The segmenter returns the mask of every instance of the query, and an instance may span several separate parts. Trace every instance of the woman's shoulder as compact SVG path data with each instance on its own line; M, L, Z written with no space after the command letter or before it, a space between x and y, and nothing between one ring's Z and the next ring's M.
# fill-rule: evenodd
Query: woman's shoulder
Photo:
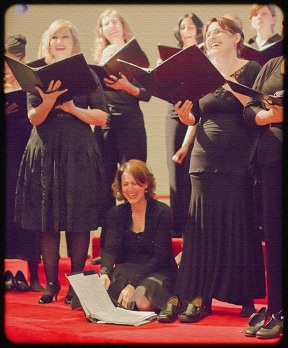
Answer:
M171 209L169 205L159 200L155 199L152 199L147 202L148 207L151 206L149 207L154 207L154 209L157 208L159 210L168 210L170 211Z

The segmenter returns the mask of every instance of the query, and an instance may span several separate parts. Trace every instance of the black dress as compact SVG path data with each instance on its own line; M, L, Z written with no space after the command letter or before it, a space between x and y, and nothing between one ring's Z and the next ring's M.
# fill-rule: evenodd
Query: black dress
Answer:
M200 99L198 103L193 106L192 112L198 121L201 116L201 122L198 126L190 163L190 173L192 181L192 192L187 227L184 236L184 247L178 275L176 293L181 299L190 301L197 296L202 296L207 305L214 298L219 300L241 305L247 300L259 297L265 297L265 291L264 270L261 243L261 239L253 223L252 190L252 180L248 174L249 152L251 141L248 127L243 118L243 106L234 95L221 87ZM251 87L260 69L260 65L255 62L249 62L233 74L238 82Z
M45 121L41 124L33 127L30 138L26 147L21 163L17 185L15 217L15 221L24 228L38 231L56 233L60 231L73 232L79 232L95 230L99 225L99 219L98 215L102 198L102 191L104 176L101 157L97 142L90 125L85 123L76 117L59 109L52 109ZM98 78L94 75L99 86L98 90L89 94L74 98L75 105L81 108L98 108L107 112L101 85ZM33 95L28 95L28 109L35 107L41 103L41 98Z
M136 288L135 295L131 300L131 302L135 301L137 294L143 294L156 308L161 309L173 293L177 267L173 254L171 234L172 232L172 217L170 207L162 202L153 199L147 201L147 207L145 221L145 228L143 232L137 233L130 230L132 219L131 205L127 202L111 208L108 215L106 242L102 253L101 268L101 273L105 273L109 275L111 282L108 292L110 296L117 300L121 291L127 284L131 284Z

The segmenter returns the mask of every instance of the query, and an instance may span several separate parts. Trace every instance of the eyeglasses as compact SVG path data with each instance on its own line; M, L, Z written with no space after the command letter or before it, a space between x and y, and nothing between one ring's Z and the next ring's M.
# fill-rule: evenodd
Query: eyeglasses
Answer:
M226 31L224 29L220 28L218 29L216 29L206 33L206 39L210 39L212 35L214 36L218 36L224 34Z
M106 29L113 26L120 24L121 22L120 20L114 19L115 20L110 20L104 23L103 22L102 28L105 29Z

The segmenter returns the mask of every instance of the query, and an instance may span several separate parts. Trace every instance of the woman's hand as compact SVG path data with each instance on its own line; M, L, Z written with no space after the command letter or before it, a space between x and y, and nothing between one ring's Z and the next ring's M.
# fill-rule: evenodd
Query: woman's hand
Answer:
M17 113L19 109L17 103L12 103L6 102L5 105L5 114L8 115L15 113Z
M125 308L129 307L128 306L128 303L130 300L135 290L135 287L130 284L128 284L121 292L117 300L119 304L120 304Z
M48 106L48 105L52 107L51 108L53 107L58 97L64 93L68 91L68 89L65 89L60 91L59 89L61 85L61 81L59 80L56 81L52 80L49 85L46 91L47 92L43 92L41 88L37 87L35 87L38 91L41 97L43 102L42 103Z
M283 106L273 104L273 105L266 103L265 102L265 106L269 111L270 118L269 116L270 123L276 123L283 122L283 114L284 116L283 110Z
M187 155L189 147L190 146L182 146L174 155L172 158L172 160L176 163L182 164L183 161Z
M129 89L131 85L124 74L120 73L119 72L120 76L118 79L115 75L110 75L109 78L104 78L105 85L116 90L125 90Z
M187 100L186 100L180 108L181 102L182 101L178 101L174 106L175 110L179 117L182 122L188 125L194 125L195 121L194 117L190 113L193 106L193 104L191 101Z
M108 275L107 274L103 274L100 276L100 280L106 290L108 290L110 286L110 280Z

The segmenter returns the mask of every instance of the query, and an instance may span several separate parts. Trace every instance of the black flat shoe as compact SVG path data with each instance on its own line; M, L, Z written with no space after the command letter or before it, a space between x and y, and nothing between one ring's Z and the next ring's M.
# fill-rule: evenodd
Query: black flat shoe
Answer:
M172 297L166 304L166 305L161 311L158 315L157 318L158 322L163 323L170 323L174 322L177 318L178 317L179 303L178 299L176 297Z
M96 265L100 265L101 263L101 256L99 256L91 260L91 264Z
M248 324L245 330L245 335L251 337L257 336L256 335L257 331L264 325L266 317L267 309L266 307L262 307L258 312L254 313L250 316Z
M30 286L29 286L27 281L22 271L18 270L15 277L15 290L22 292L26 292L31 290Z
M184 323L188 323L197 322L206 316L207 316L203 310L204 310L203 299L199 296L192 300L192 302L187 305L186 310L178 315L178 318L180 322Z
M256 336L258 338L266 339L273 338L277 338L282 334L284 326L284 317L282 309L280 312L276 314L272 314L272 316L270 320L263 326L257 331Z
M7 270L4 275L5 291L10 291L8 292L15 290L15 279L11 271L9 270Z
M44 291L43 296L39 299L38 303L43 304L52 303L54 298L56 302L57 301L57 297L59 292L61 288L60 284L58 281L57 283L49 282L46 287Z

